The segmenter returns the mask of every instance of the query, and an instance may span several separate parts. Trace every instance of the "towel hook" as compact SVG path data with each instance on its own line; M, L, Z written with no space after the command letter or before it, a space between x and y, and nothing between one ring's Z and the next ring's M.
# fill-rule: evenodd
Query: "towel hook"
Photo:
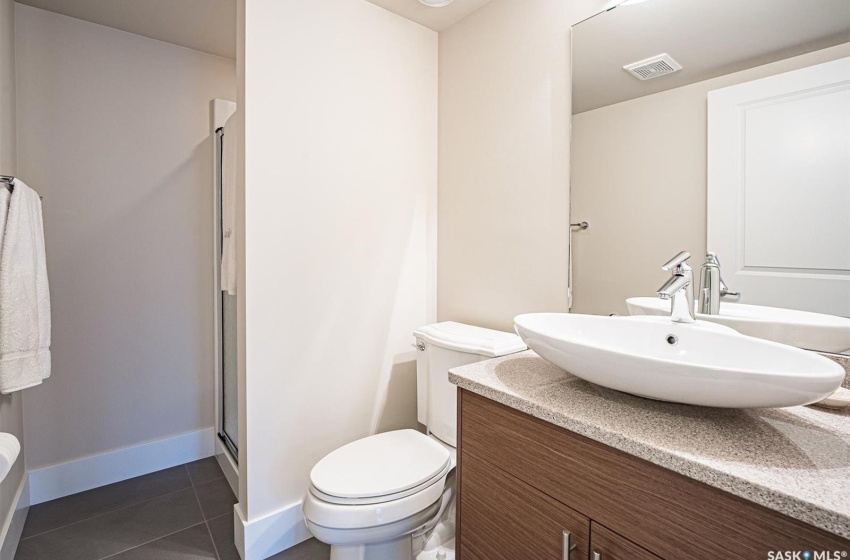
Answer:
M0 175L0 183L5 184L9 190L11 192L14 186L15 181L15 177L11 176L4 175Z
M0 175L0 184L5 184L7 188L10 192L13 192L14 187L16 180L15 176ZM39 200L43 200L44 196L39 196Z
M581 222L577 223L572 223L571 222L570 227L577 227L581 229L582 230L586 230L589 228L589 224L586 220Z

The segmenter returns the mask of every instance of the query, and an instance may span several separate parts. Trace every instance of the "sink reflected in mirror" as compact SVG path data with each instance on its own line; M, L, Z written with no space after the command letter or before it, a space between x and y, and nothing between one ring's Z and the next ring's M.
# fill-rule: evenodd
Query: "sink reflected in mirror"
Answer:
M836 316L774 307L727 302L722 302L718 314L695 314L696 319L728 326L742 334L803 348L835 353L850 353L850 319ZM654 297L636 297L625 300L630 316L658 316L670 314L670 302Z

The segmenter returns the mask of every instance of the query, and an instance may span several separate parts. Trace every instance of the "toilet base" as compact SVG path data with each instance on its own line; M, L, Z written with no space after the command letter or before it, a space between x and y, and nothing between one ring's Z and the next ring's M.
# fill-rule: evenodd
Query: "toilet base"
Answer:
M406 535L395 540L377 543L354 545L332 545L331 548L330 560L413 560L412 553L412 543L410 535Z
M441 497L425 509L403 519L384 525L347 529L326 527L312 522L310 512L315 513L321 503L311 492L305 498L305 521L312 534L319 540L331 545L330 560L454 560L455 474L453 468L447 477L439 483L442 490Z

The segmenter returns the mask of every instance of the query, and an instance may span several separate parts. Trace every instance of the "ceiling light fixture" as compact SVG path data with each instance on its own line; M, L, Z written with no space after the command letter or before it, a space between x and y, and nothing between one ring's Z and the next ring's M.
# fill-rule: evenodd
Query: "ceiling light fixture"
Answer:
M420 3L426 6L431 7L437 8L446 6L452 3L454 0L419 0Z

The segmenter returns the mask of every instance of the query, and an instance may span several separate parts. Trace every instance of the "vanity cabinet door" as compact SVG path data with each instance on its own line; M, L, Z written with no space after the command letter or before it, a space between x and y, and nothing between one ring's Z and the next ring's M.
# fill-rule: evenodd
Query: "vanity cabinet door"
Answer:
M460 506L462 517L459 533L458 560L584 560L588 558L588 545L590 533L590 520L577 512L499 469L466 453L462 453L460 474L461 480ZM564 551L564 531L569 531L570 553Z
M848 540L814 527L589 439L462 389L460 399L461 421L459 425L460 446L464 453L484 461L563 503L667 560L766 559L771 550L850 550ZM460 487L461 498L466 487Z
M591 525L591 540L590 549L591 551L590 560L662 560L661 558L645 550L634 543L598 524L594 522Z

